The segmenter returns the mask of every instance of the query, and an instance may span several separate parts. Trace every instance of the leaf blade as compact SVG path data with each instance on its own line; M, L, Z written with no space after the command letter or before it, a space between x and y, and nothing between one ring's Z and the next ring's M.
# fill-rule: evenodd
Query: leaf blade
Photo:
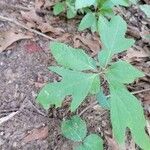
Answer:
M127 84L131 83L136 79L140 77L143 77L144 75L145 74L134 67L130 64L125 61L120 60L120 61L114 63L109 67L107 72L106 75L107 79L110 80L116 81L122 83Z
M111 116L111 120L113 128L113 132L118 142L124 144L125 138L125 132L127 127L130 129L131 133L132 134L135 141L141 148L145 149L149 150L148 149L150 146L150 140L148 136L145 131L145 126L146 124L144 115L143 110L141 105L135 97L126 90L124 86L119 83L113 81L109 81L110 85L111 99L110 97L111 103L111 112L110 110ZM139 133L140 130L140 135Z
M135 4L139 1L137 0L111 0L113 3L114 4L117 6L121 5L122 6L127 6L125 7L132 5L130 4Z
M37 98L38 102L44 106L45 108L49 108L52 105L56 105L56 107L60 107L63 100L66 96L71 95L72 97L71 108L70 108L72 112L76 110L83 101L90 91L92 84L94 80L97 75L95 74L88 74L80 72L74 71L60 67L50 67L49 69L54 72L60 75L62 78L61 82L53 83L48 84L45 88L42 89ZM79 90L76 90L77 89Z
M82 8L92 6L90 5L95 5L96 4L96 0L76 0L75 5L76 10L77 9L81 9Z
M112 21L109 21L105 18L101 16L99 18L98 24L98 28L102 43L103 43L103 51L102 49L103 54L99 53L99 61L101 66L104 67L106 66L111 59L111 57L115 54L122 52L129 48L134 44L134 40L130 39L126 39L125 37L125 33L127 29L127 25L125 21L119 16L113 16L111 20ZM101 65L101 61L102 63L104 65ZM103 52L104 51L106 52Z
M57 15L61 13L65 10L65 6L64 3L60 2L59 2L55 4L53 10L54 15Z
M74 116L72 117L71 118L71 119L63 121L61 127L62 134L67 138L74 141L82 141L85 137L87 133L87 131L86 122L79 117L80 116Z
M86 137L83 143L84 144L82 144L75 148L75 150L103 150L103 141L102 140L98 135L94 134L90 134L90 135Z
M53 55L59 64L67 68L68 68L80 71L93 69L95 70L96 68L95 61L91 58L81 49L75 49L65 44L56 42L52 42L54 43L51 43L50 48Z
M110 110L110 100L108 100L107 96L105 96L102 90L100 91L99 92L96 96L96 100L97 100L100 106L106 109Z
M82 31L88 28L92 27L92 26L96 19L94 14L91 12L90 12L86 14L82 19L79 25L78 30L81 31Z

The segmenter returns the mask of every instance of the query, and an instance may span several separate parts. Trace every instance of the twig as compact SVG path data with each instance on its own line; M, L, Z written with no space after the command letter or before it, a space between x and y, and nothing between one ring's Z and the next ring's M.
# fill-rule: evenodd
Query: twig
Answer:
M81 116L83 114L89 109L99 104L98 103L99 102L95 101L88 106L83 109L78 115ZM150 91L150 88L146 88L148 89L145 89L137 91L131 92L133 94L137 94L145 92ZM110 97L110 95L107 95L107 97ZM99 105L99 106L100 106L101 105Z
M99 102L95 101L93 103L83 109L78 115L81 116L83 114L89 109L97 105L98 103Z
M146 88L148 89L138 90L140 91L130 92L133 94L137 94L145 92L150 91L150 88Z
M48 115L46 114L45 114L38 109L33 103L29 100L30 103L35 110L40 114L45 117Z
M36 30L30 28L16 21L6 17L0 15L0 19L6 21L8 21L17 25L29 31L41 36L53 41L55 41L55 39L48 36Z
M18 111L14 112L13 112L7 116L6 116L2 118L0 118L0 125L5 122L12 118L17 114L20 112Z
M23 110L24 106L23 104L17 111L12 112L8 115L4 117L0 118L0 125L6 122L11 119L16 115L18 114ZM6 110L5 111L6 113Z
M8 4L3 2L0 2L0 8L5 9L6 8L10 9L19 10L30 11L32 9L29 8L17 5Z

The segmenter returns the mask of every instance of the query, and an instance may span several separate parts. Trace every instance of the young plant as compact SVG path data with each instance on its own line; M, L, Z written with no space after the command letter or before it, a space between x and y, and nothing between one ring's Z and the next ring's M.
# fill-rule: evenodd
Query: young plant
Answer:
M125 33L127 29L126 22L119 16L113 16L109 22L106 18L100 16L98 22L98 29L101 39L103 46L102 50L100 51L96 60L90 57L81 49L75 49L65 44L54 42L50 44L50 48L53 55L57 62L60 66L55 66L49 67L49 69L62 77L61 82L49 83L42 89L37 98L38 102L42 104L44 108L47 109L53 105L60 108L63 101L66 96L72 96L72 99L70 109L73 113L81 104L85 98L89 94L95 94L98 101L102 106L110 110L110 115L112 126L113 133L116 139L120 145L124 145L125 139L125 135L127 128L129 128L133 139L141 148L145 150L149 150L150 146L150 139L145 131L146 123L142 107L140 103L135 96L132 95L127 89L125 85L132 83L136 79L145 75L142 72L135 68L130 64L122 60L118 60L117 62L113 62L112 59L113 56L128 49L134 44L134 40L125 38ZM110 94L108 99L103 93L100 80L102 78L107 81ZM76 126L73 123L72 126Z
M101 138L97 135L95 134L91 134L87 136L87 131L86 122L83 120L78 116L73 116L68 120L66 120L62 122L61 129L63 135L67 138L73 141L74 142L78 142L78 145L74 147L74 150L103 150L103 142Z
M114 6L120 6L118 5L125 6L130 6L133 2L134 4L138 1L136 0L65 0L62 2L58 2L54 7L54 15L58 15L61 13L66 11L67 13L67 18L69 18L70 19L75 17L78 11L79 12L86 15L82 18L82 19L77 30L82 31L86 29L90 28L92 32L96 32L98 29L97 30L98 19L100 15L109 17L110 19L114 14L113 10Z
M76 9L75 8L75 0L65 0L61 2L57 2L54 6L53 11L54 15L59 15L60 13L67 12L67 18L70 19L75 17L77 13Z

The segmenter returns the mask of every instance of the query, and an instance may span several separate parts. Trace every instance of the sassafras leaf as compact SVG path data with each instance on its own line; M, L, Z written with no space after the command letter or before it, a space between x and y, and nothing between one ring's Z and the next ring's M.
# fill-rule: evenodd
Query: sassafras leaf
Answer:
M113 81L109 81L110 87L110 91L111 95L110 99L111 103L111 109L110 111L111 115L111 119L113 130L113 132L117 140L120 144L124 144L125 140L125 133L128 126L129 130L130 128L131 134L136 143L137 144L143 149L145 150L149 150L150 146L150 139L146 133L145 130L146 123L143 110L141 105L139 101L130 93L128 92L124 86L117 82L112 80Z
M61 127L62 134L67 138L74 141L82 141L85 137L87 133L87 131L86 122L83 120L78 116L74 116L72 117L68 120L63 121Z
M45 108L49 108L52 105L56 105L56 107L60 107L62 103L62 102L66 96L71 95L72 97L71 107L71 111L75 111L83 101L90 91L92 87L94 80L97 76L96 74L88 73L90 74L74 71L58 67L50 67L50 70L58 74L62 77L62 81L60 82L54 83L50 83L45 86L41 91L38 96L37 99Z
M99 58L100 65L103 67L105 67L111 59L111 58L113 55L124 51L131 47L134 43L134 41L133 39L129 39L125 38L125 34L127 29L127 25L125 21L119 16L113 16L111 20L109 21L105 18L101 16L100 15L98 23L99 35L100 33L101 40L103 44L103 49L99 54L98 58Z
M96 4L96 0L76 0L75 5L76 9L81 9L82 8L91 6Z
M88 136L87 136L83 142L84 143L80 145L73 150L103 150L103 142L101 138L97 135L96 134L92 134Z
M96 68L95 61L91 58L81 49L76 49L69 46L65 44L56 42L52 42L54 43L51 43L50 48L53 55L57 62L64 67L71 69L80 71L85 70L89 70L93 69L95 70Z
M140 77L143 77L144 75L145 74L134 67L130 64L125 61L121 61L121 60L119 61L114 63L109 67L107 73L106 71L106 76L108 80L112 80L122 83L127 84L131 83L136 79Z
M82 19L79 25L79 29L78 27L79 31L82 31L93 26L93 25L96 21L96 18L94 13L90 12L86 14Z

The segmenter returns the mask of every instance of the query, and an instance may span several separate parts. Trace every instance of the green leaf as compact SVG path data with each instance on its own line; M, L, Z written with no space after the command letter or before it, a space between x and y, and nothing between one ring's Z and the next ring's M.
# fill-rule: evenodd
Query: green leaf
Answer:
M54 8L53 11L54 15L58 15L59 14L65 10L65 4L62 2L58 2L58 4L57 2L55 6L54 4Z
M110 109L110 100L108 100L106 96L104 94L102 90L100 91L99 92L96 96L96 100L99 102L100 106L106 109Z
M75 148L75 150L103 150L103 142L101 138L99 136L95 134L90 134L92 135L87 136L84 141L83 144L82 144Z
M99 32L101 39L101 40L103 44L103 49L99 54L98 56L100 64L103 67L107 65L113 55L124 51L131 47L134 43L134 40L132 39L126 39L125 37L125 33L127 29L127 25L125 21L119 16L113 16L111 20L109 21L105 18L101 16L99 18L98 26Z
M91 12L90 12L86 14L82 19L79 25L79 26L78 30L81 31L82 31L88 28L92 27L93 23L95 23L96 19L95 14Z
M105 68L110 61L111 61L111 56L112 58L111 53L109 57L109 51L107 50L102 49L98 54L98 58L99 64L101 68Z
M76 0L75 5L76 10L77 9L81 9L82 8L91 6L96 4L96 0Z
M129 1L127 0L111 0L114 5L119 6L117 5L125 6L129 6Z
M72 117L71 118L71 119L63 121L61 127L62 134L67 138L74 141L82 141L85 137L87 133L87 131L86 122L79 117L80 116L74 116Z
M139 1L137 0L111 0L112 3L117 6L119 5L124 6L130 6L132 3L135 4Z
M90 91L91 94L97 94L100 90L100 80L98 75L94 78Z
M109 67L107 73L106 71L106 76L108 80L112 80L122 83L128 83L128 84L133 82L136 79L140 77L143 77L144 75L145 74L134 67L130 64L124 61L119 60L121 61L116 62Z
M95 19L91 27L92 34L93 33L98 31L97 23L98 25L98 21L95 16Z
M90 91L95 78L98 76L95 74L89 74L70 70L58 67L50 67L51 68L49 69L58 74L62 77L62 81L60 82L54 83L50 83L48 84L42 89L37 98L38 102L42 104L44 108L48 108L52 105L56 105L56 107L60 107L62 103L62 102L66 96L71 95L73 99L71 103L71 110L72 112L76 110L83 101Z
M113 1L107 0L101 2L100 0L101 4L100 2L100 14L104 16L108 16L108 17L113 15L114 14L113 11L114 4L111 2Z
M75 17L77 13L77 11L76 11L74 6L73 6L69 3L67 3L68 8L67 9L67 18L70 19Z
M56 42L52 42L54 43L51 43L50 48L52 53L54 57L58 63L59 64L67 68L68 68L81 71L84 70L89 70L93 69L95 70L96 68L95 61L91 58L81 49L75 49L71 47L66 45L66 44Z
M144 4L146 5L140 5L140 9L146 14L149 19L150 17L150 5Z
M70 19L74 18L76 15L76 11L74 11L74 10L69 8L67 11L67 18Z
M117 81L111 80L113 81L109 81L110 87L111 98L110 96L111 104L111 110L110 110L112 126L113 128L113 132L117 140L120 144L124 144L125 140L125 134L127 126L130 129L132 136L136 143L137 144L143 149L145 150L149 150L150 146L150 139L147 134L146 135L145 128L146 124L142 107L138 100L132 94L128 92L124 86L119 83L115 82Z

